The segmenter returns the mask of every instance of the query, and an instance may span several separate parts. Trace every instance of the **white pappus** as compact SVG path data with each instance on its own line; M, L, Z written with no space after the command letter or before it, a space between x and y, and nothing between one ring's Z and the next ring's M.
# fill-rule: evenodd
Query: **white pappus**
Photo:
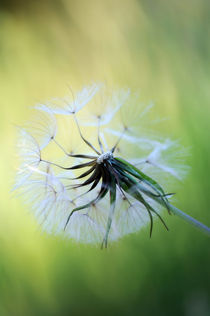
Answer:
M21 194L34 213L42 228L49 233L62 235L82 243L98 244L107 247L108 241L114 241L127 234L138 231L144 226L150 224L150 235L152 234L154 217L159 219L167 230L166 224L161 215L161 211L164 207L169 214L173 213L183 218L200 229L209 233L209 228L193 219L173 206L168 202L173 193L168 193L167 185L172 178L180 180L185 176L188 168L184 163L185 150L175 141L156 136L146 128L150 123L147 117L152 107L151 103L148 107L142 107L137 98L133 98L129 89L122 89L112 90L101 84L95 83L84 88L74 95L71 91L68 97L60 98L55 98L43 104L39 104L35 106L37 114L34 120L19 130L18 144L20 161L14 188Z

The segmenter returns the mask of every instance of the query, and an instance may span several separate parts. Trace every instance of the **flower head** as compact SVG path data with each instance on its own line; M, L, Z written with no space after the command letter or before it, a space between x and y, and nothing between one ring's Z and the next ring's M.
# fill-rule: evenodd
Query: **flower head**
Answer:
M20 156L22 160L19 170L15 188L21 192L26 202L32 205L32 209L42 227L50 233L63 235L83 243L100 243L106 247L109 240L115 240L126 234L138 231L142 227L150 223L150 235L152 234L154 218L158 218L167 230L166 224L161 215L161 209L165 208L170 214L171 210L169 199L172 195L165 192L162 186L164 177L181 179L185 172L183 161L175 159L180 145L176 142L147 133L145 121L151 105L145 109L134 101L133 105L128 88L109 92L106 99L106 89L102 85L94 84L92 86L86 87L76 94L71 101L67 98L57 99L42 105L37 105L38 119L35 124L28 124L32 128L23 129L19 138ZM99 113L91 115L91 109Z

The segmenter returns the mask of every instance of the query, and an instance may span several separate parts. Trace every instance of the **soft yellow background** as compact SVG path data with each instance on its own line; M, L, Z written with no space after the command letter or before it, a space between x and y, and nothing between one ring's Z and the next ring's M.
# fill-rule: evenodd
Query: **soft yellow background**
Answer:
M163 230L161 224L156 222L152 240L148 236L148 229L124 238L105 252L93 247L83 246L42 234L29 212L20 200L12 198L10 193L16 165L15 148L16 135L15 124L20 125L29 118L29 108L37 102L66 93L66 84L71 83L75 88L92 81L104 81L110 85L125 86L140 91L143 102L155 101L157 117L171 117L162 126L162 134L180 139L183 145L191 148L191 156L187 159L192 171L177 192L177 206L208 225L210 221L209 209L210 201L210 151L209 146L210 124L210 2L205 0L159 1L145 0L95 0L81 1L53 0L27 1L9 0L0 2L0 176L0 316L46 315L167 315L206 316L210 314L209 292L210 288L210 263L209 238L175 217L165 217L171 232Z

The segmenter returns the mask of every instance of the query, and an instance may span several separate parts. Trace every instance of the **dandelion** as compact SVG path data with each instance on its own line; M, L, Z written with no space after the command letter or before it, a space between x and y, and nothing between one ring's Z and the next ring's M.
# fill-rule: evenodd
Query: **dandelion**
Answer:
M18 148L21 162L17 174L15 188L23 197L26 203L30 204L39 223L44 230L52 234L61 234L82 243L100 244L106 248L109 241L114 241L127 234L139 231L143 227L148 225L151 237L155 218L160 220L164 228L168 230L167 224L162 216L162 209L166 209L169 214L175 214L208 234L210 229L172 205L169 201L173 195L165 190L173 178L180 180L184 177L187 171L183 158L186 153L175 140L165 139L148 131L147 127L152 121L147 118L153 106L152 104L145 108L139 102L136 95L132 96L129 89L121 89L113 91L100 84L93 84L84 88L75 95L71 92L69 97L52 99L44 104L36 105L37 114L34 120L19 130Z

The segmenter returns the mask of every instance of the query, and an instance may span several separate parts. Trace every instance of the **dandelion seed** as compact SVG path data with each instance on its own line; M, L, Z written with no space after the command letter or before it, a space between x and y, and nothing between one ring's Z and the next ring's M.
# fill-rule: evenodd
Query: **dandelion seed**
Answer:
M168 213L178 215L193 225L209 234L210 229L172 205L169 201L173 194L166 191L162 184L165 174L172 179L182 179L186 172L187 168L183 163L182 156L184 152L176 142L158 137L154 137L150 132L148 137L145 132L141 133L141 119L145 122L152 105L145 108L137 107L127 102L131 91L124 89L108 92L109 98L94 98L103 85L93 84L79 92L69 98L55 99L50 103L37 105L35 109L39 112L38 120L25 129L21 129L18 143L19 155L21 160L14 188L22 195L26 203L31 204L34 213L43 229L49 233L60 234L82 243L101 243L102 247L107 247L108 241L114 241L127 234L139 231L143 227L149 224L151 237L155 219L159 219L165 229L169 230L162 216L162 209L166 209ZM130 116L135 109L135 118L138 122L139 130L124 120ZM67 146L62 141L69 131L78 131L74 136L67 139ZM93 115L87 113L94 106L98 114ZM79 150L68 150L74 143Z
M74 95L71 89L71 87L68 87L71 93L70 97L69 95L63 98L55 98L46 104L41 104L36 106L36 108L42 110L51 114L51 113L58 114L71 115L76 113L82 109L94 96L99 90L100 88L100 84L92 84L92 85L85 87L80 91Z

